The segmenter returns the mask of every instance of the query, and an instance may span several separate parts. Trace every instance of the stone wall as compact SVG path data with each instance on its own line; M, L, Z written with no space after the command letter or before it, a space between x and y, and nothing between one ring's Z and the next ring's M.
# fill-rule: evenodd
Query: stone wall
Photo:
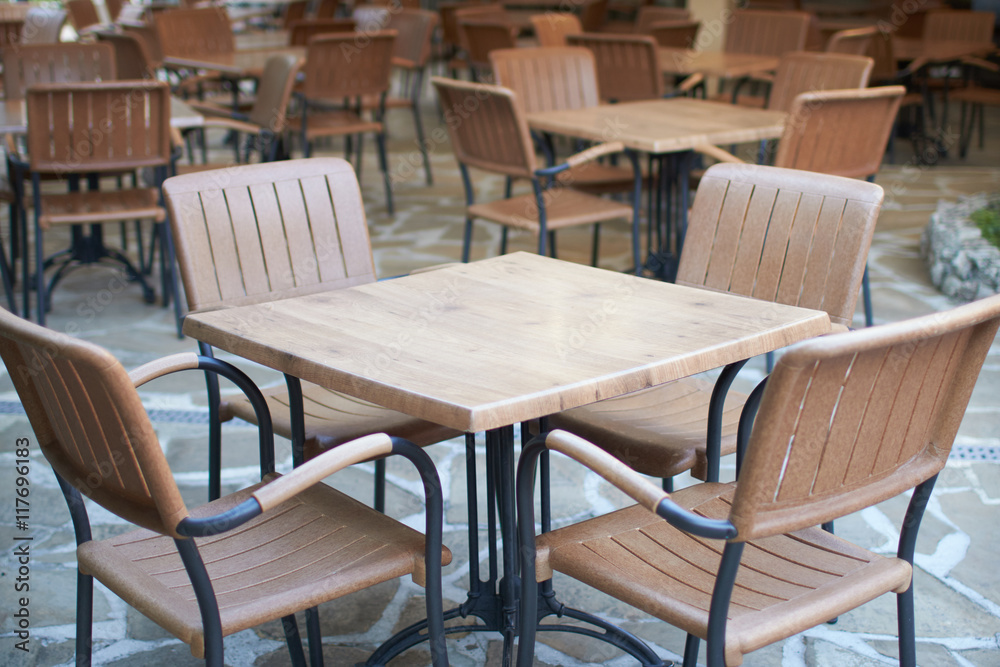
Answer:
M957 202L941 201L924 232L921 244L921 251L927 262L933 284L947 296L960 301L971 301L1000 292L1000 250L984 239L979 230L969 218L971 213L986 206L988 202L997 198L997 194L978 194L960 198Z

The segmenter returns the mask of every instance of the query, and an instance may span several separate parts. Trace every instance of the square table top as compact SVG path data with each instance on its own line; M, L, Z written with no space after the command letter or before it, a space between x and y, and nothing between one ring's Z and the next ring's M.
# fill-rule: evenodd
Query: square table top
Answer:
M532 129L571 136L594 141L621 141L628 148L658 154L689 150L700 145L716 145L747 142L780 137L784 126L786 112L756 109L718 102L687 98L673 98L614 104L578 109L529 113L526 120Z
M25 134L27 130L27 121L26 100L7 100L0 103L0 133L9 134ZM204 122L204 116L193 109L181 99L172 96L170 100L171 108L171 127L182 129L201 126Z
M747 76L758 72L775 70L781 60L776 57L742 53L733 53L721 51L701 51L686 49L660 47L657 52L660 71L666 74L689 75L699 73L709 76L732 78Z
M209 70L237 78L244 78L252 76L258 76L262 73L268 59L274 55L292 54L304 58L306 54L306 47L282 46L278 47L238 50L229 53L213 54L194 54L187 56L164 56L164 64L172 67Z
M260 304L189 314L184 321L184 334L287 374L465 432L493 429L624 394L757 355L830 331L827 313L636 277L525 253L516 253L468 264L459 264L400 278Z

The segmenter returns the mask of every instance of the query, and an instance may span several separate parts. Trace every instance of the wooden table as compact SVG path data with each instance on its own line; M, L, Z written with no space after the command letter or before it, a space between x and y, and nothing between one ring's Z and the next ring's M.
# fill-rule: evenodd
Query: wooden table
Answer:
M513 482L513 424L659 384L777 349L802 339L830 331L827 313L658 282L522 252L468 264L461 264L398 279L262 304L188 315L183 332L196 339L290 375L462 431L487 431L488 492L495 488L499 511L504 577L497 582L496 553L490 549L491 578L480 581L476 538L470 534L470 600L445 618L474 614L487 625L449 627L448 632L490 629L504 632L506 652L513 638L517 605L513 572L516 551ZM378 664L422 639L412 633L386 643L369 660ZM628 641L625 650L642 659L656 659L646 646ZM569 616L608 626L600 619L575 611ZM470 493L474 493L477 476L471 471ZM469 525L479 524L474 513Z
M10 100L0 103L0 133L9 134L23 134L27 132L26 104L25 100ZM171 126L177 129L186 129L201 126L204 122L204 117L179 98L171 97Z
M277 55L292 54L298 57L305 57L306 51L305 47L296 47L285 46L279 47L238 50L230 53L218 54L197 54L186 56L164 56L164 64L169 67L180 69L187 69L206 70L216 72L228 78L236 79L253 78L260 76L268 59L272 56Z
M775 57L748 54L713 51L697 51L693 50L661 47L658 51L658 61L661 72L665 74L688 76L694 74L699 74L727 79L749 76L757 72L773 70L778 66L780 59Z
M663 220L664 231L657 251L650 250L645 268L664 279L671 280L686 232L688 203L688 174L691 155L698 146L740 143L780 137L786 116L785 112L749 108L717 102L688 98L673 98L599 106L589 108L527 114L528 125L534 130L566 135L592 141L621 141L629 150L648 153L660 157L661 187L657 187L656 214L650 204L650 219ZM635 192L641 189L641 174L636 173ZM666 216L661 216L661 197L665 197ZM676 207L676 217L670 213Z

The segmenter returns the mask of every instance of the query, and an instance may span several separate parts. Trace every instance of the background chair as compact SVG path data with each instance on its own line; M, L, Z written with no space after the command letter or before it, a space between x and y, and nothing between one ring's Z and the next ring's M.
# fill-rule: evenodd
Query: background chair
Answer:
M736 484L698 484L673 494L665 494L593 445L559 431L523 451L517 477L522 583L518 665L531 666L537 613L537 585L560 571L686 631L684 667L695 667L701 638L707 640L707 666L740 665L745 654L813 627L890 592L896 594L900 666L916 667L913 566L917 532L938 473L943 469L976 380L1000 324L1000 295L945 312L856 332L818 338L796 345L779 361L764 390ZM623 509L534 537L533 478L537 455L547 447L567 454L604 477L640 503ZM816 527L914 489L901 524L896 556L874 553Z
M732 20L727 26L723 50L728 53L781 57L787 53L806 50L812 18L810 13L798 11L778 11L746 9L733 11ZM731 90L731 97L734 102L739 101L739 91L745 83L754 81L765 84L771 80L766 71L737 80Z
M90 664L94 577L147 617L189 645L193 655L216 667L223 666L223 637L267 621L281 619L293 662L305 665L294 613L374 584L409 574L427 589L427 610L434 665L445 665L440 563L451 559L441 544L441 486L430 458L411 444L381 435L368 437L313 461L285 476L274 475L273 443L260 394L246 375L215 360L182 353L127 372L108 352L92 344L34 325L7 313L0 313L0 351L45 456L56 474L70 510L78 543L76 664ZM189 513L134 385L173 371L197 368L223 373L251 396L261 413L261 482ZM387 454L401 454L414 462L423 483L427 518L426 537L318 481L352 463ZM138 528L103 540L93 539L82 495ZM310 652L321 650L318 622L309 625ZM16 370L29 367L38 371L29 375Z
M666 21L690 21L690 13L687 9L668 7L660 7L651 4L639 7L636 17L635 23L634 32L638 34L650 34L651 29L654 24Z
M100 26L102 22L95 6L92 0L66 0L63 4L67 12L68 18L70 24L78 35L83 35Z
M154 62L146 41L138 34L129 30L119 32L103 31L94 31L99 42L105 42L111 45L114 51L116 68L120 78L131 80L156 78L158 66Z
M332 18L328 19L304 19L291 22L288 28L290 46L306 46L313 36L332 33L351 33L355 31L356 23L353 18Z
M333 158L316 158L228 168L221 172L172 177L163 186L177 247L177 255L189 312L262 302L372 282L376 279L360 189L348 162ZM424 446L457 436L457 432L308 383L301 386L305 417L304 450L296 459L310 458L350 440L379 431L399 436ZM221 438L218 423L236 417L256 423L256 414L248 400L227 398L219 404L217 386L210 402L212 431L210 437L210 498L218 498ZM264 390L276 434L293 438L289 391L282 386ZM376 462L375 509L384 509L384 459ZM202 354L212 353L203 345Z
M491 69L489 55L492 51L500 49L511 49L517 47L517 28L505 21L478 19L466 19L460 17L458 22L461 41L472 81L479 81L487 80Z
M834 32L829 38L825 46L825 51L829 53L838 53L865 56L870 54L872 40L880 35L877 26L868 26L860 28L847 29Z
M69 43L23 45L17 49L9 49L2 51L5 100L24 100L28 87L44 83L76 83L90 81L112 81L118 78L113 46L107 44L67 42Z
M573 14L567 13L545 12L547 13L531 15L530 19L539 47L555 47L566 46L566 35L583 33L579 18Z
M28 10L20 36L21 45L30 44L53 44L60 41L60 34L66 19L66 10L46 7L33 7Z
M830 90L853 89L862 89L868 85L874 63L870 57L834 53L804 52L786 53L781 59L765 105L768 110L790 111L794 100L800 93Z
M289 119L290 129L301 136L304 157L310 157L313 142L322 137L345 137L358 136L355 169L360 175L362 154L362 136L368 132L375 135L385 188L386 205L390 216L394 211L391 180L388 171L386 151L386 131L384 123L385 99L391 83L392 61L396 32L392 31L379 31L366 35L370 41L365 48L358 50L354 45L356 37L352 34L332 34L313 37L308 43L300 115ZM362 116L364 97L374 97L379 100L370 120Z
M660 21L650 25L647 32L656 42L659 47L681 49L693 48L701 25L698 21Z
M710 166L700 184L689 218L689 226L679 263L677 283L792 305L825 310L836 328L844 331L852 321L868 252L883 197L882 189L872 184L795 170L761 166L731 164ZM549 418L550 426L574 433L599 445L637 471L662 478L668 489L671 477L689 469L696 479L719 481L719 456L735 452L739 414L748 396L727 390L744 362L729 366L715 383L698 378L687 379L556 414Z
M462 256L462 262L469 262L474 219L481 218L503 225L500 253L506 253L507 227L523 229L538 235L538 254L545 255L551 249L554 256L554 232L565 227L632 218L634 239L637 234L638 221L631 206L594 196L572 188L548 188L547 180L568 169L606 154L621 152L623 148L619 142L604 143L567 158L561 165L539 169L532 141L519 101L513 91L502 87L434 77L433 82L446 117L463 113L462 122L448 123L449 135L462 175L466 196L466 222ZM526 179L532 183L533 193L477 204L469 172L470 167L504 175L516 179ZM476 99L479 103L475 110L465 113L463 103L468 99Z
M651 37L643 35L609 35L590 33L567 36L567 45L588 48L593 52L597 70L597 75L602 101L613 102L622 102L660 98L664 95L663 78L659 69L656 43Z

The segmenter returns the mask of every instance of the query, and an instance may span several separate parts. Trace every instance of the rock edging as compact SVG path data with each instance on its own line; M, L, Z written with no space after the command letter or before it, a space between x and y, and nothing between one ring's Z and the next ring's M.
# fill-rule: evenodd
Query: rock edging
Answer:
M983 238L979 228L968 218L973 212L1000 198L1000 193L982 193L961 197L957 202L940 201L936 211L932 214L921 240L921 253L928 265L932 283L948 297L959 301L968 302L1000 292L1000 250Z

